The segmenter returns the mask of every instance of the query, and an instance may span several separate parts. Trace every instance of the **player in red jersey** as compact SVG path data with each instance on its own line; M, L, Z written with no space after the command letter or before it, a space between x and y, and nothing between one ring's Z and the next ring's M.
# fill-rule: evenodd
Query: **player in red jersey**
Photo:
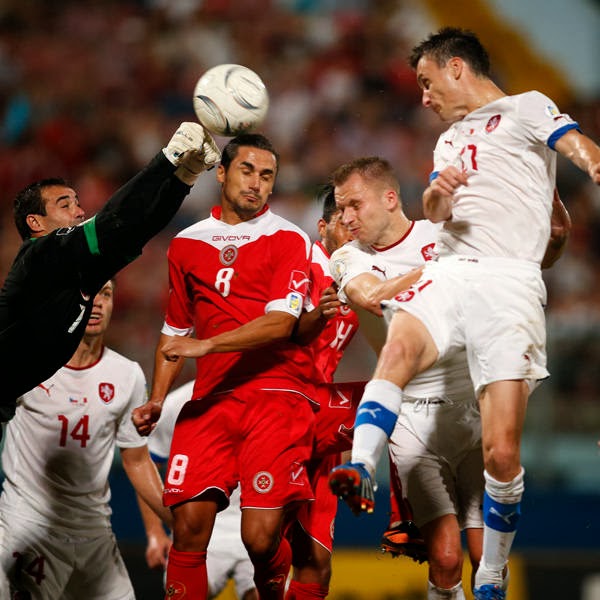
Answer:
M312 450L314 415L304 392L307 354L290 339L303 305L308 283L310 241L307 235L290 222L272 213L267 203L276 178L279 157L268 140L260 134L244 134L232 139L224 148L216 179L221 185L220 206L214 208L210 217L184 230L173 239L168 252L170 293L166 317L157 349L150 401L132 415L141 435L149 434L160 414L163 400L187 357L196 358L197 376L191 401L185 404L176 423L165 483L164 500L172 509L174 519L173 544L169 554L166 586L168 599L183 591L190 600L207 598L206 551L217 511L224 509L234 488L241 483L242 538L255 568L255 581L261 600L282 599L291 561L291 549L281 532L287 512L313 497L305 466Z
M312 246L310 272L310 288L305 310L299 321L295 339L302 344L310 357L311 373L309 378L314 385L311 395L319 406L315 417L315 444L308 470L316 501L301 506L295 521L287 532L293 551L293 573L285 600L300 600L326 597L329 589L334 520L337 512L337 499L330 493L327 483L328 473L340 458L340 451L351 449L353 421L365 382L333 384L334 374L345 349L358 329L358 319L355 313L338 300L329 271L329 257L338 248L351 239L350 234L339 218L340 214L335 204L332 185L325 185L319 193L318 200L323 207L322 217L318 221L319 239Z
M317 224L320 239L314 242L311 249L310 280L309 292L306 303L307 311L303 314L299 324L303 337L300 342L307 343L314 358L314 376L317 381L328 383L333 381L334 374L346 348L358 329L358 317L347 305L342 305L337 298L329 268L329 260L332 253L353 238L340 219L340 212L335 203L332 186L328 184L321 188L316 200L323 207L322 215ZM311 320L320 320L320 324L315 327L310 324Z

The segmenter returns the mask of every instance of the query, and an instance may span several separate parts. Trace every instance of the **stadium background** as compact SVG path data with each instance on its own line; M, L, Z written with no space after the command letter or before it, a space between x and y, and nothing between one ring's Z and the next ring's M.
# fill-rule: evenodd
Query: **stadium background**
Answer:
M490 50L497 81L510 94L535 88L546 93L579 121L584 132L600 141L600 2L592 0L445 0L111 0L72 1L4 0L0 1L0 282L4 279L19 243L10 212L15 192L34 179L52 175L64 175L76 189L90 216L122 182L135 173L168 139L179 122L192 119L191 92L200 73L219 62L241 63L258 71L271 94L271 107L263 129L281 153L281 169L271 206L315 237L318 209L311 197L336 165L357 155L380 154L397 168L407 215L420 218L420 193L426 183L435 141L444 126L419 106L420 95L405 59L413 44L443 23L474 28ZM511 600L600 599L600 474L598 453L600 370L600 190L561 158L557 184L575 224L566 254L545 276L548 288L548 354L552 376L531 398L523 454L528 488L523 507L523 525L516 539ZM149 379L167 288L164 254L171 235L188 224L206 216L219 191L210 173L197 185L170 227L148 245L144 255L120 274L109 345L141 363ZM381 556L376 549L385 522L386 474L382 471L377 514L355 520L344 505L340 508L332 599L424 599L424 572L408 561ZM112 476L114 525L141 599L161 598L159 575L148 573L143 562L143 532L132 493L117 458ZM338 373L338 380L368 378L374 360L360 338L354 342Z

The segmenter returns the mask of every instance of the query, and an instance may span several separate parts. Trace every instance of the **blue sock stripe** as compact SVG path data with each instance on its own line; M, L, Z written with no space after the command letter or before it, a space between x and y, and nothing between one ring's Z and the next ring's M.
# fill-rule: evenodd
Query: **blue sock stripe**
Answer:
M520 503L508 504L503 504L496 501L491 498L486 491L483 500L483 512L485 524L492 529L502 532L512 532L516 530L518 521L521 513L520 507Z
M364 424L371 424L383 430L389 438L395 426L397 418L396 414L377 402L373 401L367 401L359 405L356 416L355 423L355 427Z

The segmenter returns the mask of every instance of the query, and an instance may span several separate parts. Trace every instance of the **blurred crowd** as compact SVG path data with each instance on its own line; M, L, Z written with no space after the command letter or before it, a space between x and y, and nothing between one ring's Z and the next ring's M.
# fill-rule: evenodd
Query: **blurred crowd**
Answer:
M194 120L191 98L196 79L207 69L219 63L239 63L256 70L267 85L271 107L261 131L271 138L281 155L281 167L272 204L275 211L297 223L314 239L319 211L312 196L337 165L359 155L382 155L394 165L401 181L406 214L421 218L420 196L430 173L434 143L445 126L420 106L420 93L406 59L411 47L437 25L428 23L410 1L394 0L123 0L67 1L3 0L0 11L0 278L2 283L20 242L12 221L12 203L15 193L36 178L63 175L77 191L87 214L92 215L123 182L138 171L168 140L181 120ZM574 220L572 239L562 260L546 274L549 294L548 311L553 429L564 431L598 431L600 420L595 404L600 385L600 238L600 191L582 174L559 159L558 188ZM167 289L165 251L174 232L207 215L219 192L212 173L204 174L170 227L148 245L143 255L117 277L116 307L108 342L121 352L139 361L150 378L156 340L162 321ZM574 116L585 133L600 141L600 97L560 108ZM353 376L369 377L371 362L363 357L370 351L359 343L348 358ZM221 148L227 140L216 138Z

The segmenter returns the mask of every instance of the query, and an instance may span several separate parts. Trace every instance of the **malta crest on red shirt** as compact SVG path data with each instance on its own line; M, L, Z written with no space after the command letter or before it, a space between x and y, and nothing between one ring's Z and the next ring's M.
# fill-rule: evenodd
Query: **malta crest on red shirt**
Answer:
M106 382L101 382L98 387L98 391L100 399L105 403L109 403L113 400L115 393L115 388L113 384Z

